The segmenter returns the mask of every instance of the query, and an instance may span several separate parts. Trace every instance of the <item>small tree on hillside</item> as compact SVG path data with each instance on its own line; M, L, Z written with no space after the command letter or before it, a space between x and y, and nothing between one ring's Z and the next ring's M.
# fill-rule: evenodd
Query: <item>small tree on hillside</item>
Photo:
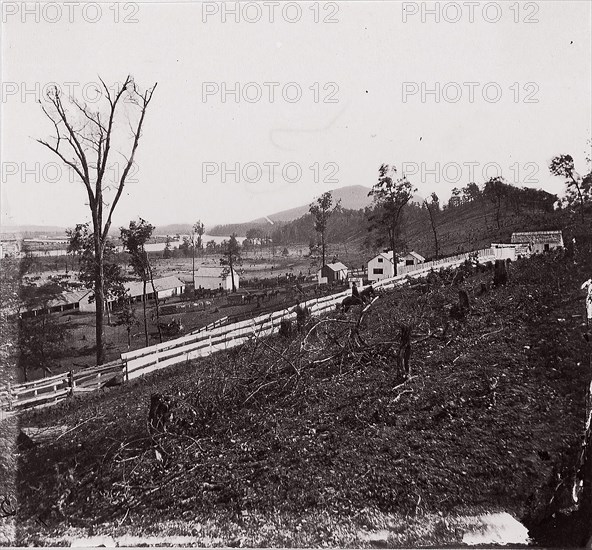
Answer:
M585 220L585 210L587 205L592 204L592 172L583 177L575 170L574 161L572 155L562 154L553 158L549 166L551 174L564 177L566 180L566 194L562 202L570 208L574 208L579 207L582 224Z
M129 228L120 228L122 242L126 250L130 256L130 264L135 274L142 280L143 286L143 311L144 327L146 346L149 346L149 341L147 323L146 300L146 291L147 283L150 281L155 299L158 332L160 342L162 342L162 336L159 319L158 294L154 285L153 275L145 245L152 235L155 227L140 217L139 222L130 221Z
M393 253L393 264L394 275L397 275L397 247L400 233L403 210L417 190L411 184L404 175L400 178L395 179L397 172L395 165L381 164L378 181L369 193L374 198L374 209L370 217L371 229L386 230L390 247Z
M220 260L220 264L224 267L221 277L226 278L230 273L232 284L232 292L236 292L235 273L235 268L243 264L240 252L240 246L236 238L236 234L232 233L229 241L223 241L222 246L222 252L223 256Z
M508 197L509 186L505 182L504 178L500 176L491 177L485 184L483 194L483 195L488 198L495 208L497 229L501 229L501 213L503 201Z
M131 297L127 294L123 297L121 309L118 309L116 326L125 326L127 334L128 350L131 348L131 332L133 327L138 325L139 323L137 319L135 311L133 307Z
M482 196L478 185L473 182L469 182L466 186L462 188L462 194L464 202L471 202L476 201Z
M326 262L326 235L328 222L333 212L340 208L340 200L333 206L333 198L331 192L325 192L314 202L310 205L309 210L313 217L315 231L320 235L321 243L321 248L322 266L324 266Z
M435 250L435 259L438 260L439 256L439 245L437 229L437 220L439 216L440 210L439 199L435 192L431 194L429 202L426 198L423 203L428 212L429 217L432 230L434 238Z

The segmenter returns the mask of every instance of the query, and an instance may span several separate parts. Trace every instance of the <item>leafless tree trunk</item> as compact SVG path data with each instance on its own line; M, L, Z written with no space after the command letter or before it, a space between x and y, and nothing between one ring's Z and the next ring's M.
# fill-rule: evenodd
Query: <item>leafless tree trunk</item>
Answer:
M435 259L438 260L439 258L439 244L437 231L436 226L435 216L433 210L434 206L429 204L427 200L424 200L424 203L429 214L431 226L434 238L435 250Z
M145 340L145 344L147 348L149 344L149 341L148 330L147 325L146 296L146 289L147 283L145 279L143 281L143 293L142 297L143 301L143 314L144 324Z
M94 288L96 304L96 364L102 364L105 358L103 325L105 304L104 281L104 251L112 221L112 215L120 199L133 163L148 106L152 98L156 85L142 93L138 89L130 75L121 86L112 91L101 79L103 90L98 90L107 102L106 112L95 111L73 98L69 99L74 108L74 113L69 111L57 86L47 91L47 105L42 105L42 110L55 127L55 142L37 140L61 159L78 177L86 189L92 218L94 241L94 251L96 264ZM119 105L124 102L134 104L139 108L139 118L135 126L130 122L125 128L131 130L133 141L129 155L124 157L123 171L112 175L113 163L110 158L116 125L115 120ZM104 207L108 213L104 221Z
M152 270L148 263L148 272L150 279L151 284L155 298L156 316L157 326L159 337L160 344L162 342L162 333L160 324L159 311L159 305L158 294L155 288Z

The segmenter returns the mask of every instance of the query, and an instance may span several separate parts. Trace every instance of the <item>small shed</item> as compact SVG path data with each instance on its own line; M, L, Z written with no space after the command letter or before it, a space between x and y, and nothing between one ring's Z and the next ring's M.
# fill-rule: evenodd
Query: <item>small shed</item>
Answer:
M528 246L530 252L535 253L540 253L558 248L564 248L564 243L561 231L536 231L532 232L516 232L512 233L511 240L511 244L523 244Z
M425 262L425 258L416 252L414 251L409 252L409 253L399 256L398 261L398 265L411 266L418 265Z
M348 269L343 263L339 262L335 262L333 263L324 265L317 273L317 277L319 284L324 283L346 282L348 274Z

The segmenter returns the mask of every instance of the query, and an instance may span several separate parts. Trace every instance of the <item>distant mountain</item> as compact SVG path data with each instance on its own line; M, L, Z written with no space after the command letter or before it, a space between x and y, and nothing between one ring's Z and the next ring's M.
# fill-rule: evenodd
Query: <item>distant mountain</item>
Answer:
M359 185L354 185L336 189L331 191L334 202L340 200L342 209L357 210L363 209L368 206L373 202L373 198L367 195L372 189ZM288 222L299 218L308 213L310 205L316 198L315 196L308 204L275 213L268 216L266 216L274 222ZM415 202L422 203L424 198L414 194L410 202ZM263 223L268 220L264 218L260 218L250 223Z
M278 212L244 223L218 225L208 232L213 235L227 235L233 233L240 235L245 235L248 230L254 228L268 230L275 224L282 224L291 222L300 218L308 213L310 205L317 197L313 197L307 204ZM336 189L331 191L334 201L340 200L342 208L348 210L360 210L372 204L373 198L367 195L371 189L361 185L354 185ZM417 195L413 195L411 202L423 203L423 198Z
M358 185L339 188L331 191L334 202L341 199L341 207L345 209L358 210L364 208L372 203L372 197L369 197L370 188ZM299 218L308 213L310 204L316 199L312 198L308 204L300 206L268 215L267 217L274 222L288 222ZM266 221L265 218L259 218L251 223L262 223Z

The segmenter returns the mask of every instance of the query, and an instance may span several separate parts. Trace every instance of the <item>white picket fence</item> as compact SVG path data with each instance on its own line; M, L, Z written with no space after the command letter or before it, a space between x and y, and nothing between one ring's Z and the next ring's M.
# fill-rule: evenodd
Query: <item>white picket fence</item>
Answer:
M269 336L279 331L282 320L291 320L296 318L295 306L231 324L224 324L226 317L185 336L159 344L121 354L121 359L105 365L63 374L37 381L0 389L0 409L20 410L56 403L78 392L93 391L103 386L106 377L120 376L128 381L173 365L186 362L241 345L250 339ZM422 277L431 270L457 266L476 254L472 252L413 266L401 267L397 276L372 284L375 289L388 290L410 278ZM339 293L306 301L301 304L309 309L312 315L319 315L333 309L347 296L352 295L349 289ZM491 248L477 251L478 261L492 261L495 257Z

